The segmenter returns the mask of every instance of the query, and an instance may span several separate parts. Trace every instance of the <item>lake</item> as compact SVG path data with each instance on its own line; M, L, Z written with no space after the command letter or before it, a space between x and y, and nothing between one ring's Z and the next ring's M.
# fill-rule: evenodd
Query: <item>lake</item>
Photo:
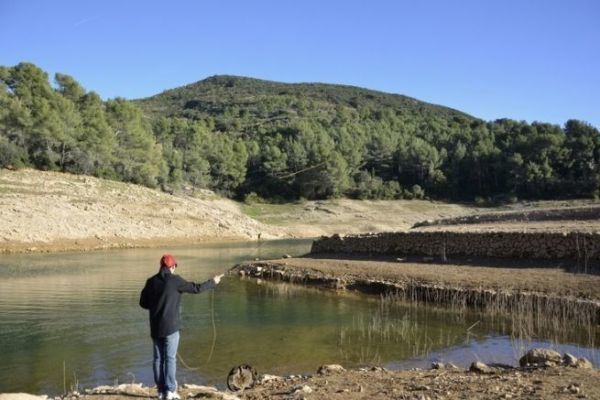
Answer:
M513 364L527 347L549 346L591 359L597 367L600 363L597 347L598 330L574 332L556 341L552 334L518 339L504 320L483 318L478 313L404 304L390 304L376 296L332 292L281 283L271 283L227 275L216 291L184 296L182 303L182 325L178 383L214 384L223 388L228 371L234 366L245 363L253 365L259 373L286 374L314 373L320 364L335 363L350 366L379 364L392 368L427 367L432 360L449 361L465 366L475 359ZM171 251L179 261L178 273L188 280L203 281L243 260L277 258L285 254L300 255L309 251L311 240L208 243L195 246L164 249L137 249L75 253L3 255L0 264L0 352L3 361L0 365L0 392L21 392L59 394L65 389L87 388L103 384L137 382L152 385L152 344L149 333L147 312L138 306L139 293L147 278L156 273L161 254Z

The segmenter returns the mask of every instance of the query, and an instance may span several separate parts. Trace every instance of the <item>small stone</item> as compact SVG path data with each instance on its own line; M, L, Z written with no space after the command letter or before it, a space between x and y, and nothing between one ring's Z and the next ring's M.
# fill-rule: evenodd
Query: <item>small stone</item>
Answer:
M292 258L292 256L288 254L285 254L281 257L287 259Z
M580 388L579 386L574 384L570 384L567 388L569 392L570 392L574 394L578 394L580 392Z
M282 380L284 379L280 376L265 374L266 375L262 375L259 380L259 384L265 384L269 382Z
M425 385L417 385L413 386L412 390L419 391L426 391L430 390L430 387Z
M575 368L587 369L592 369L593 367L592 363L588 360L585 358L579 358L576 363L575 366Z
M535 348L528 351L519 361L520 366L524 367L528 364L534 364L543 365L547 362L553 365L559 364L562 360L560 353L550 349L539 348Z
M433 362L432 365L432 369L445 369L445 364L441 362Z
M342 372L346 370L340 365L338 364L330 364L328 365L322 365L316 372L320 375L325 375L329 374Z
M301 394L301 393L305 394L309 394L313 392L312 388L310 386L306 385L301 385L303 386L298 386L294 388L293 387L292 393L295 394Z
M487 374L491 373L492 371L490 367L483 363L478 361L476 361L471 364L469 371L478 373Z
M453 363L448 363L447 365L446 363L446 368L453 369L459 369L459 367Z
M577 358L569 353L565 353L562 360L564 365L574 367L578 361Z

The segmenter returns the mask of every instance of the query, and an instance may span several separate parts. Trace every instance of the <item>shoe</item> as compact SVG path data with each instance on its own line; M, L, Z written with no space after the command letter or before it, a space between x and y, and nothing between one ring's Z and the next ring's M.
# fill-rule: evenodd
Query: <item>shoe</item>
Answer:
M165 396L166 397L164 393L158 393L157 398L159 400L165 400Z
M181 400L181 399L180 395L176 392L172 392L168 391L165 398L167 400Z

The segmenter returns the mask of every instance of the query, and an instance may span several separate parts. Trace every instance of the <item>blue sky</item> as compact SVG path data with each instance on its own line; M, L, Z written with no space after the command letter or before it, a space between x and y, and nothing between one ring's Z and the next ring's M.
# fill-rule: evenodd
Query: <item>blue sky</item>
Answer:
M74 76L86 89L96 91L104 98L116 97L141 98L217 74L231 74L287 82L319 82L348 84L411 96L423 100L452 107L487 120L505 117L562 124L569 118L583 119L600 128L600 0L499 0L325 1L113 1L60 1L0 0L0 64L10 66L22 61L33 62L51 74L61 72Z

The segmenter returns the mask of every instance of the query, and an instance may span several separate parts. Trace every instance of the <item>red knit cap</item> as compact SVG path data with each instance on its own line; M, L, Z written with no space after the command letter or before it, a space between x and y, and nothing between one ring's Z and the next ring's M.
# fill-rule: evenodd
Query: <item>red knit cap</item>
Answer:
M161 257L160 264L161 268L166 268L177 267L177 262L175 258L170 254L165 254Z

